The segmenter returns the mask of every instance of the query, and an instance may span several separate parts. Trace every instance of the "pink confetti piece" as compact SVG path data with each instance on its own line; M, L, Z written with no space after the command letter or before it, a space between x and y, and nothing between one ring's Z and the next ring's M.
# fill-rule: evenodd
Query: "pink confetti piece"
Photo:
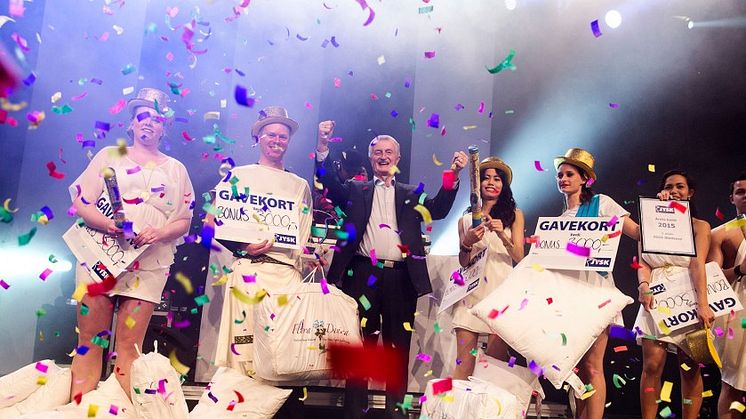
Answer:
M425 58L430 59L434 58L436 54L436 51L425 51L424 54Z
M49 161L46 165L48 172L49 176L51 177L59 180L64 179L65 175L66 174L57 171L56 169L57 169L56 165L53 161Z
M716 218L717 218L722 221L725 219L725 216L721 211L719 207L717 207L716 210L715 214Z
M494 319L497 318L500 313L498 310L492 309L488 315L489 320L490 319Z
M606 225L609 227L613 227L618 221L619 220L617 216L615 215L608 221L607 221Z
M609 103L609 107L613 109L618 109L620 105L616 103Z
M48 366L44 364L41 362L37 362L35 366L36 370L40 371L42 373L46 374L48 371Z
M688 208L684 205L676 201L671 201L669 205L669 208L673 208L678 211L682 213L685 213L687 209Z
M1 279L0 280L0 286L3 288L7 290L10 286L5 280Z
M611 303L611 299L609 299L605 301L598 305L599 310L600 309L604 307L610 303Z
M455 184L456 178L455 173L451 170L444 170L442 176L442 183L443 189L448 190L453 190L455 188Z
M595 182L596 181L592 178L589 178L586 183L587 188L588 187L591 187Z
M730 327L728 327L728 334L727 338L729 339L733 339L734 337L734 330Z
M320 280L320 284L322 291L322 293L325 295L330 293L326 279L322 278L321 282Z
M341 79L336 77L335 76L333 83L334 83L334 87L337 88L341 87Z
M23 17L25 9L23 4L25 0L9 0L8 5L9 9L9 15L13 17Z
M142 198L138 197L132 199L122 198L122 200L126 203L132 205L137 205L143 202L144 202Z
M485 104L484 101L481 101L478 110L479 113L483 113L485 108Z
M141 171L141 167L138 165L131 168L126 169L126 173L129 175L131 175L137 173Z
M419 353L416 357L416 359L422 360L424 362L431 362L432 358L432 356L428 354L424 353Z
M535 170L541 172L546 171L546 170L542 168L541 162L539 160L535 160L534 162Z
M599 25L599 21L597 20L595 20L591 22L590 25L593 35L597 38L601 36L602 36L602 32L600 30Z
M716 336L718 337L722 337L724 336L724 332L722 328L718 326L717 328L716 326L714 331Z
M433 395L437 395L452 390L453 386L452 385L452 380L449 376L449 378L442 379L437 381L432 384Z
M31 50L28 46L28 42L20 35L16 32L11 33L11 37L21 49L25 52L29 52Z
M119 99L116 103L109 108L109 113L113 114L117 114L119 113L125 108L126 104L125 100L121 99Z
M54 272L51 269L47 268L39 275L39 278L45 281L49 275L50 275Z
M79 95L71 97L71 101L79 101L85 98L87 95L88 94L87 91Z
M591 253L591 248L587 247L579 246L573 243L569 242L566 245L566 250L571 253L578 256L585 257L589 257Z
M236 345L235 343L231 343L230 348L231 352L236 355L239 356L240 356L240 352L239 354L235 347Z
M451 278L455 284L459 285L460 286L464 286L465 284L464 279L462 275L459 271L454 271L451 276Z
M524 298L521 303L519 309L519 311L523 310L527 305L529 301L527 298Z
M378 225L379 228L386 228L391 229L391 227L387 224L382 224L384 223Z
M114 416L117 416L119 408L115 405L111 404L110 406L109 413Z
M370 252L371 265L376 266L378 262L377 260L376 253L375 249L371 249Z
M244 283L255 283L256 281L256 275L242 275Z

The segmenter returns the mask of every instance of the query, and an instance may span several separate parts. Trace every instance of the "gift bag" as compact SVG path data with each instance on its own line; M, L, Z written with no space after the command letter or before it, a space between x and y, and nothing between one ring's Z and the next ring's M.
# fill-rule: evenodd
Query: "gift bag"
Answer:
M250 377L243 375L239 371L226 367L221 367L214 375L201 397L198 404L189 415L193 419L245 418L256 419L271 419L282 406L292 391L281 389L260 383Z
M470 376L468 380L451 380L452 389L442 392L443 379L431 380L427 383L424 402L422 406L422 415L432 418L445 419L515 419L520 414L516 397L507 391L498 387L493 384Z
M486 381L503 389L516 396L518 406L516 418L523 418L527 415L532 395L536 392L537 417L541 406L541 402L545 397L544 392L539 381L539 377L527 368L517 365L511 365L505 362L489 356L483 353L480 348L477 357L477 361L474 371L474 377Z
M141 356L133 362L130 374L131 386L130 393L135 410L139 418L150 419L188 419L189 415L179 376L175 369L171 365L169 359L156 352L152 352Z
M316 273L314 269L304 281L275 290L275 294L266 296L254 309L254 368L258 376L268 381L284 381L326 379L331 377L331 368L327 358L327 345L332 344L362 345L356 301L334 286L329 284L322 278L320 283L307 282Z

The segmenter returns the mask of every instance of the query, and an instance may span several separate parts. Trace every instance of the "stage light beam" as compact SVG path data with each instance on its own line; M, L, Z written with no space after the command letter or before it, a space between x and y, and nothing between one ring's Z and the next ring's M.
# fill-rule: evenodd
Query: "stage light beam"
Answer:
M622 18L621 14L617 11L612 9L607 12L605 16L605 22L610 28L614 29L620 26L622 22Z

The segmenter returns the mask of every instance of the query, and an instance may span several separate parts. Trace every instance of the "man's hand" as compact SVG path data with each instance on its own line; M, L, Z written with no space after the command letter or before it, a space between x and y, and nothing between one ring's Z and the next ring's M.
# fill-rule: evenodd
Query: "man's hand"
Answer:
M466 154L462 151L454 152L453 162L452 160L453 171L457 177L460 171L465 168L468 163L468 158Z
M264 254L270 250L274 243L267 240L263 241L258 243L251 243L245 245L244 250L251 256L258 256Z
M334 130L335 122L330 120L319 122L318 135L317 146L316 148L317 152L324 152L328 151L328 143Z

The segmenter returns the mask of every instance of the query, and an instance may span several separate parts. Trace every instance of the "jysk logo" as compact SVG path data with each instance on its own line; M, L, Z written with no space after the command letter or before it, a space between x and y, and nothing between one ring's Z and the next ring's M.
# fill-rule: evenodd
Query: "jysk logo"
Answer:
M111 276L113 276L107 268L101 261L97 261L97 262L92 268L92 269L101 280L105 280L107 278Z
M586 267L610 267L611 262L611 258L590 258L586 260Z
M671 214L675 213L675 208L670 207L666 206L657 205L655 208L656 213L662 213Z
M662 293L666 291L666 288L664 284L657 284L650 286L650 289L654 296L655 295Z
M275 236L275 240L279 243L295 245L296 243L296 237L291 235L285 235L276 233Z

